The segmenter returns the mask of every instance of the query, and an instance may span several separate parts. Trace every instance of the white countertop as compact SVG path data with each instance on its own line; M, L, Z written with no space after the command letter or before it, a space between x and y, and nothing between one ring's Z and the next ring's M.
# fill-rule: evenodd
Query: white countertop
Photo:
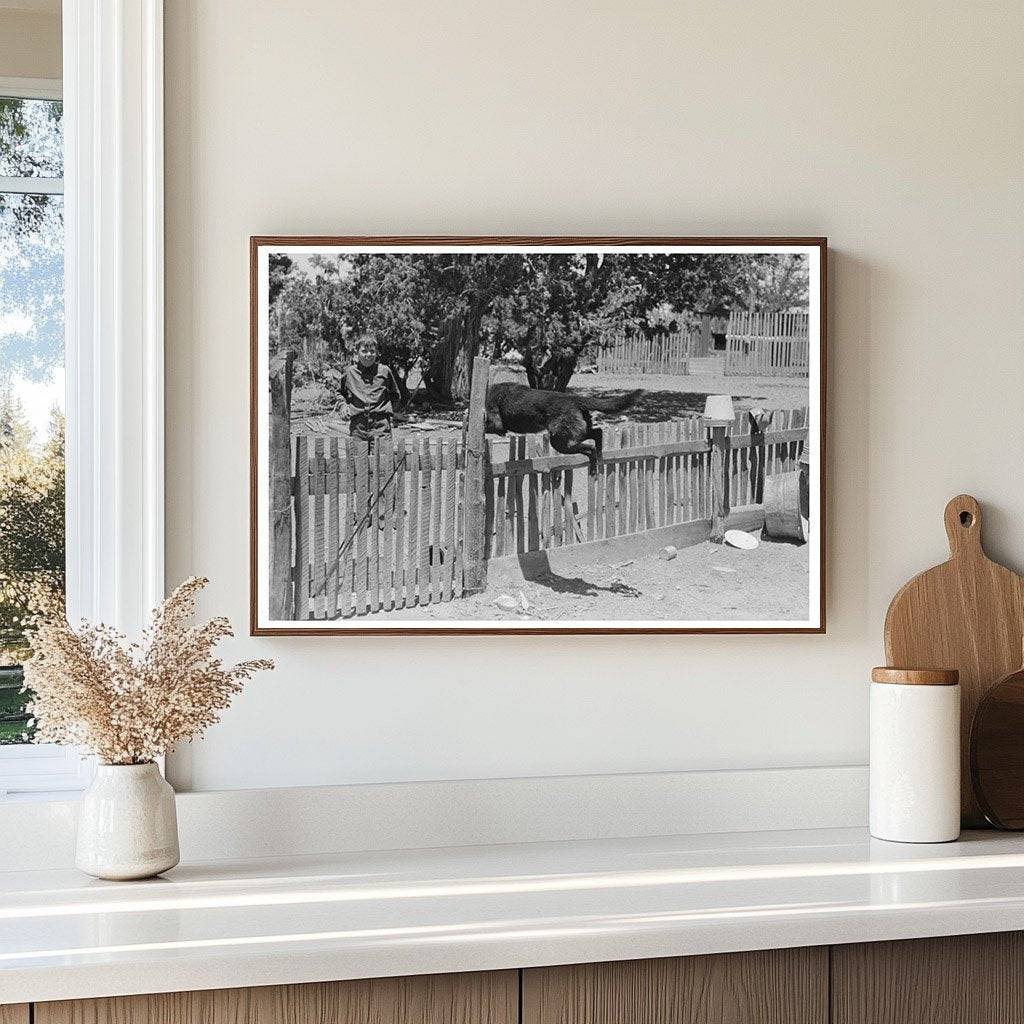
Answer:
M1024 836L977 831L952 844L908 846L872 841L862 829L819 830L485 846L181 865L160 879L137 883L105 883L72 871L0 872L0 1003L165 991L506 968L807 945L1024 929Z

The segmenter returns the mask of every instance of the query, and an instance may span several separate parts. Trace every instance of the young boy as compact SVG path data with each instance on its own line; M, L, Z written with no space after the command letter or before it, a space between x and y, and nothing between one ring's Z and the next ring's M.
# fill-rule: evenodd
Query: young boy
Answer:
M393 413L401 401L401 393L392 369L378 362L378 347L376 338L371 334L363 334L356 342L356 362L345 368L341 385L342 394L352 410L350 422L350 436L367 442L372 452L375 439L391 437Z

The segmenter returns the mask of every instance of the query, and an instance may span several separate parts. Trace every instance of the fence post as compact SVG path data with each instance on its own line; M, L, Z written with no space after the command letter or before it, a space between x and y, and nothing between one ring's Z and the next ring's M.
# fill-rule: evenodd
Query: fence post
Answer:
M711 328L712 318L710 313L706 312L701 314L700 333L700 345L699 350L700 356L705 357L711 355Z
M292 489L290 411L292 384L292 370L295 353L289 350L274 357L269 366L270 402L269 448L270 474L270 575L269 612L271 620L290 620L294 617L292 558Z
M751 429L750 463L753 475L752 484L753 504L762 504L764 500L764 490L767 450L764 437L765 429L771 419L771 412L756 408L748 411Z
M715 425L710 428L711 454L711 484L712 496L711 543L723 543L730 509L729 437L727 425Z
M464 593L478 593L486 588L486 537L485 533L486 511L485 493L486 475L486 449L485 428L486 402L490 361L487 357L477 356L473 360L470 401L466 422L463 507L464 511Z

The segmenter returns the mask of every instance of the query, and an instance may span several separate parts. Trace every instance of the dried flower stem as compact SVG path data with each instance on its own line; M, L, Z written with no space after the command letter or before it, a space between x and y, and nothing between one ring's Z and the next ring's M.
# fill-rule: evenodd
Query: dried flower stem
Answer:
M108 627L83 622L76 631L63 618L38 623L32 638L33 655L25 664L25 688L35 693L29 709L37 720L36 741L88 747L105 764L138 764L151 761L180 742L198 736L215 723L253 673L274 668L272 660L247 660L227 669L213 651L218 642L233 635L228 619L219 616L198 627L187 624L195 613L196 597L209 580L193 577L181 584L156 610L139 643L129 644L123 634Z

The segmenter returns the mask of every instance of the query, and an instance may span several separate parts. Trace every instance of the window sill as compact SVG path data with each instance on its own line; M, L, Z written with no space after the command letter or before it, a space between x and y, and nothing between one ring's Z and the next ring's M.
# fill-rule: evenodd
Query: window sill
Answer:
M66 748L51 744L15 744L0 746L0 803L12 801L38 801L58 799L68 799L88 786L93 774L94 758L82 755L76 748Z

